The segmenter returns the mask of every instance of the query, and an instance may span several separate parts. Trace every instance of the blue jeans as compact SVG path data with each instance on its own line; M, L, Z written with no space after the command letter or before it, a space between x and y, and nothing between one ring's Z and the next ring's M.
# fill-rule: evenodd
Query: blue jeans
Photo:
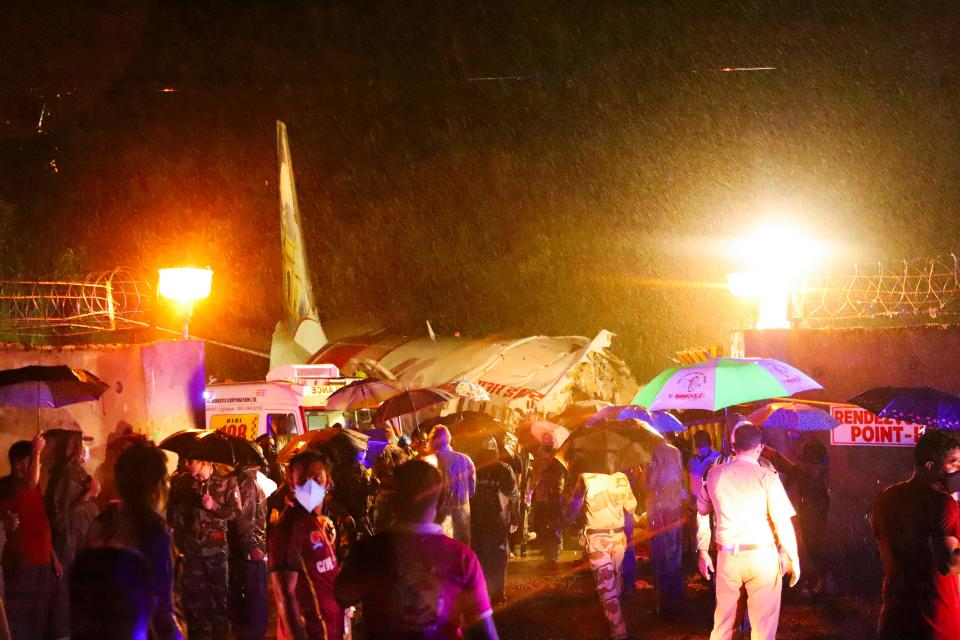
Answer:
M229 576L230 580L229 607L231 627L237 640L261 640L266 634L268 622L267 564L265 560L259 561L236 559L231 559Z

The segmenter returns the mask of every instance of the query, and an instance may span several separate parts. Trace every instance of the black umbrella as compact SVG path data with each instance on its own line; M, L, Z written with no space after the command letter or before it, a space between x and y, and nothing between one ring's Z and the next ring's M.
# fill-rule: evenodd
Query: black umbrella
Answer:
M558 451L557 456L569 469L581 472L587 471L611 473L644 465L650 462L654 451L663 444L664 438L653 428L638 420L631 419L604 422L573 431Z
M507 428L503 423L488 414L472 411L464 411L444 416L444 421L451 433L454 448L476 459L491 436L501 443Z
M201 429L184 429L168 436L159 443L158 447L165 450L175 453L181 458L186 458L198 440L199 436L210 432L209 430Z
M452 394L438 388L419 388L404 391L388 399L381 404L374 417L374 422L384 422L402 415L410 414L435 405L445 403L454 398Z
M850 398L848 402L862 407L881 417L900 420L942 429L960 430L960 397L934 388L926 387L875 387Z
M256 444L247 440L218 431L189 429L173 434L160 443L159 447L171 451L183 458L207 461L232 466L267 466L267 463Z
M352 448L355 452L366 451L368 447L368 436L353 429L347 429L338 426L309 432L294 438L281 449L277 456L278 462L285 464L296 454L308 449L319 450L325 450L336 443L341 443Z

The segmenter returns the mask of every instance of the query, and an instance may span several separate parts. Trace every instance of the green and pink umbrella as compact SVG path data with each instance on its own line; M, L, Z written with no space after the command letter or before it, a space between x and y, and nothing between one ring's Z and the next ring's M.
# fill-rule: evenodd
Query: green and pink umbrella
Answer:
M790 396L803 391L823 388L816 381L792 366L777 360L768 358L715 358L707 361L665 370L639 391L630 404L643 406L650 410L687 409L702 409L710 411L718 411L731 406L764 399Z

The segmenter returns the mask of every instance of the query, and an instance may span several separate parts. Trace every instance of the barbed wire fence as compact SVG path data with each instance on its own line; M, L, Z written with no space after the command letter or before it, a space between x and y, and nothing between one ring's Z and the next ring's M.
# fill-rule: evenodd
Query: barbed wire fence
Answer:
M154 289L146 278L129 269L119 268L110 271L98 272L67 280L0 281L0 342L26 342L40 344L55 342L80 343L101 340L105 335L115 339L118 333L145 330L178 337L182 332L157 325L153 317ZM271 356L268 352L206 337L192 336L206 343L267 359Z
M821 327L851 324L857 321L869 321L868 324L946 322L956 320L960 313L960 262L955 254L950 255L880 262L855 265L845 272L834 270L813 275L794 293L793 306L795 318L800 327Z
M0 281L0 334L34 338L75 337L104 332L112 332L135 329L144 326L153 292L147 281L125 268L93 273L71 280Z

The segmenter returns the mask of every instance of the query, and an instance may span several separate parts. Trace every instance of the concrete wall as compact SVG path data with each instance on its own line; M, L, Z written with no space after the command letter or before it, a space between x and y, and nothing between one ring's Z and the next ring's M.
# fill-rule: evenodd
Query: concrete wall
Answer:
M810 375L824 387L824 391L805 393L802 397L821 400L844 401L862 391L875 386L931 386L960 394L960 326L925 326L902 328L811 329L747 331L734 339L742 341L745 355L773 357L789 363ZM854 447L829 445L829 434L820 434L829 447L830 463L831 509L828 522L837 578L847 590L879 593L882 570L867 518L876 498L884 487L907 478L912 471L912 448L873 446Z
M62 364L88 370L110 385L99 401L75 404L55 409L29 409L0 407L0 468L5 474L9 467L6 456L7 449L15 440L31 438L40 429L78 425L96 439L91 444L91 459L87 469L93 471L103 460L107 443L128 428L157 440L179 429L202 426L204 405L202 395L205 379L203 341L188 340L128 345L91 345L60 347L26 348L19 345L0 345L0 369L16 368L33 364L44 365Z

